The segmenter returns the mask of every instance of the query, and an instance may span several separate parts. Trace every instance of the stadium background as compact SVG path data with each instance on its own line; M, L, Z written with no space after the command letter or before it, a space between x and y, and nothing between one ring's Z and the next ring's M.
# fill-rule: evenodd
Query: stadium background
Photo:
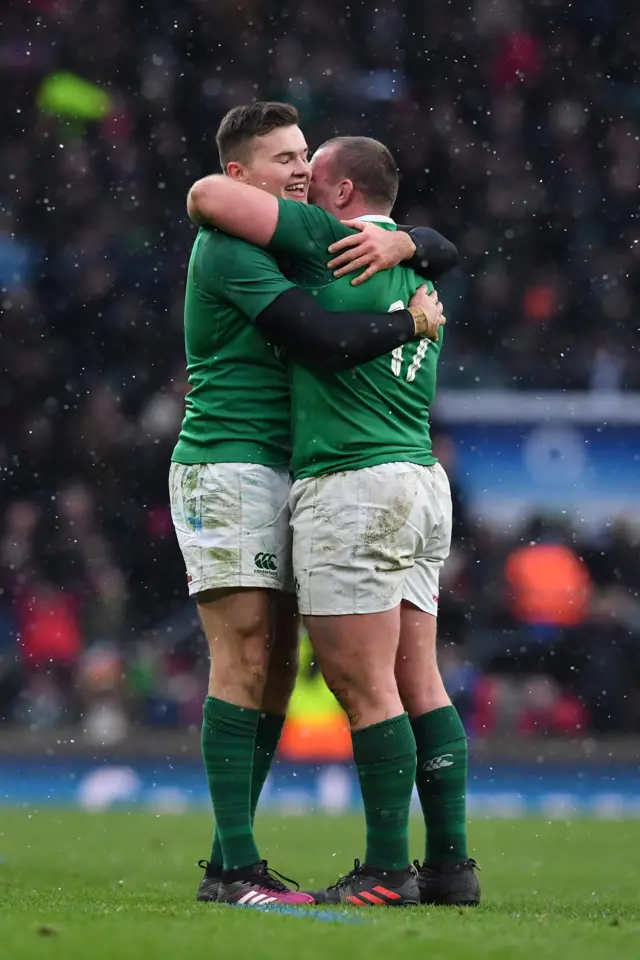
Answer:
M1 38L0 275L2 298L0 409L0 797L10 802L103 805L134 802L172 809L209 803L198 759L200 713L207 667L167 508L166 475L185 390L180 305L193 230L185 215L184 195L193 179L216 169L214 129L228 107L256 98L288 99L298 106L310 146L336 133L374 135L391 146L403 172L397 219L433 225L459 244L462 266L438 286L449 320L434 430L437 450L455 485L455 540L442 588L441 660L450 690L469 728L472 752L470 806L475 813L640 814L637 769L640 699L639 659L640 361L638 356L640 112L632 4L587 0L577 4L507 0L345 3L186 0L141 4L119 0L14 0L3 5ZM339 712L315 671L305 643L301 678L265 805L343 810L356 800L347 739Z

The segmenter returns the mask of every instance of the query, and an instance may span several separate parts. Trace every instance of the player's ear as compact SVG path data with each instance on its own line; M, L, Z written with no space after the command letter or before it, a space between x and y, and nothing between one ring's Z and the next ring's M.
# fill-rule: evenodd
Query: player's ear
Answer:
M336 199L336 206L339 210L345 208L353 198L354 188L352 181L345 179L338 184L338 189Z
M231 179L242 182L246 182L247 174L245 166L238 162L232 161L227 164L226 173Z

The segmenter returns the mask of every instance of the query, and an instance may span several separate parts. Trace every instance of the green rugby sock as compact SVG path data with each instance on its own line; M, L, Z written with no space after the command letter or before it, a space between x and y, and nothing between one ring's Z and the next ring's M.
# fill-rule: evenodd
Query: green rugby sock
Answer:
M421 804L426 828L426 843L425 860L429 865L443 861L462 860L467 859L466 814L466 799L468 758L466 733L457 711L452 705L433 710L415 718L411 721L417 747L417 766L416 783Z
M205 699L203 711L202 742L202 752L225 869L235 869L259 862L260 858L253 836L251 807L253 762L259 711L240 707L210 696Z
M415 741L408 716L403 714L352 733L353 751L365 809L366 829L366 845L365 864L387 870L403 869L409 865L408 827L411 798L416 771L416 752Z
M264 713L260 713L256 732L252 771L251 802L251 822L253 823L259 798L270 769L280 738L286 717ZM210 861L210 871L217 874L222 870L223 862L222 848L218 830L216 825Z

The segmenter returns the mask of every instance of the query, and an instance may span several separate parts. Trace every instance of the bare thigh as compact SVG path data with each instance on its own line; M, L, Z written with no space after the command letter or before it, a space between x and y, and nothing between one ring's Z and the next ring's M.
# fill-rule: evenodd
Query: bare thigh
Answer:
M326 682L347 714L352 729L357 730L386 720L403 712L394 673L400 626L400 607L382 613L335 616L306 616L305 621L315 653Z
M234 589L230 590L212 590L197 595L198 608L209 646L210 660L209 695L239 706L254 709L260 709L268 671L271 641L271 602L270 591L259 589Z
M451 703L443 683L438 666L436 649L437 617L418 608L410 603L403 601L400 613L400 636L395 667L395 675L400 696L404 707L412 718Z

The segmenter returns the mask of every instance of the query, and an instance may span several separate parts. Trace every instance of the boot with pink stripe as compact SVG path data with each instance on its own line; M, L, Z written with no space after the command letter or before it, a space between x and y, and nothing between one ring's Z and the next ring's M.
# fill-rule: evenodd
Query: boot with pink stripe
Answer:
M316 902L311 895L299 891L295 882L279 874L268 868L267 860L264 860L257 864L235 870L224 871L218 893L217 901L234 905L253 907L267 907L279 904L312 905ZM295 885L296 890L289 889L282 880Z

